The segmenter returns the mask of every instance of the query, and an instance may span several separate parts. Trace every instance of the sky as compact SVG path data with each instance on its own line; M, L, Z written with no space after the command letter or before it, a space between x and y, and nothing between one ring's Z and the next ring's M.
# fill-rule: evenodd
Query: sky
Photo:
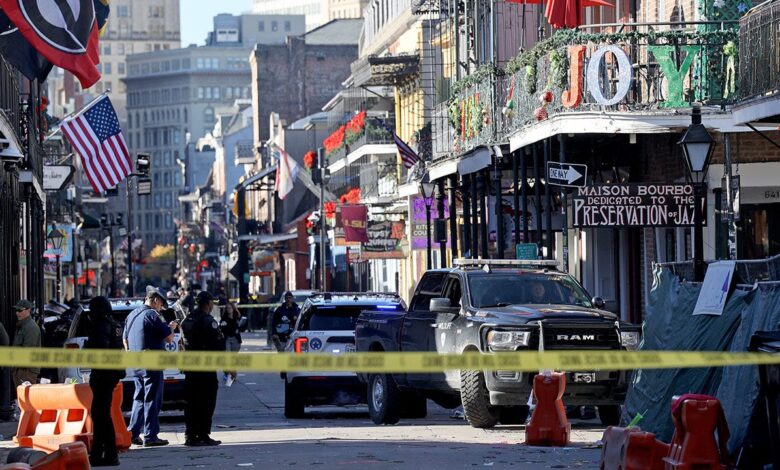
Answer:
M204 43L206 36L213 28L213 17L220 13L225 13L238 14L250 12L252 8L252 0L180 0L181 34L182 42L182 46L186 47L190 44L196 44L201 45Z

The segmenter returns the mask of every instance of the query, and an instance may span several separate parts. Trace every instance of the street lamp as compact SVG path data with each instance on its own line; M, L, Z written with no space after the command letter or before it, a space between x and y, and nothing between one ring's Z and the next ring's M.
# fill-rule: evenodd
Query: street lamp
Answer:
M692 122L678 143L682 147L686 163L694 189L694 254L693 258L694 268L694 281L702 281L704 277L703 242L703 198L705 194L706 174L715 145L715 141L702 124L700 104L694 102L692 112Z
M60 262L63 244L65 241L65 235L53 225L51 230L47 236L47 240L51 243L55 253L57 266L57 273L56 296L57 301L61 301L61 269Z
M432 251L431 228L431 207L433 203L433 195L435 188L435 183L430 181L429 175L427 173L420 182L420 190L423 196L426 212L427 259L427 269L432 269Z

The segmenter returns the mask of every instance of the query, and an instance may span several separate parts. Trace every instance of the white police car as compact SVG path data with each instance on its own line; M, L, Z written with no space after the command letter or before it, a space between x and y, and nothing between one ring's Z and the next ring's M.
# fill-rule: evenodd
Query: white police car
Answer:
M164 374L163 403L162 410L183 410L186 403L184 395L184 373L177 369L165 369ZM70 349L83 349L87 339L88 320L86 316L90 307L85 303L84 309L75 315L63 347ZM144 298L110 299L113 317L122 326L130 313L143 304ZM122 409L126 411L130 410L134 393L134 383L132 372L129 368L121 382L123 386L123 398ZM80 382L92 371L88 368L69 367L58 369L58 378L60 382L64 382L69 378L75 379ZM183 349L181 333L177 331L174 335L174 341L165 345L166 350L170 352L176 352ZM179 310L173 309L176 319L180 323L185 315ZM174 320L165 318L165 323Z
M356 352L354 334L356 321L361 312L368 310L395 310L402 313L405 309L404 301L396 294L374 293L325 293L313 295L305 301L292 333L284 351L299 354L347 354ZM360 382L355 372L318 372L290 372L281 374L285 382L285 404L284 413L287 418L303 418L305 406L331 405L342 406L366 403L366 388L364 383Z

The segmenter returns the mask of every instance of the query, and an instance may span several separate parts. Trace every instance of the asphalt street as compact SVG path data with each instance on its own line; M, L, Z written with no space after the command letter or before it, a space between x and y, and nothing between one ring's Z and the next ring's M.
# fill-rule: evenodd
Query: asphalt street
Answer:
M277 468L301 467L334 468L414 468L441 469L490 467L495 468L598 468L599 442L604 428L596 421L573 421L572 446L565 448L545 448L524 446L524 426L499 426L491 430L472 429L464 420L453 418L451 411L441 408L429 401L429 416L421 420L403 420L396 426L378 426L371 423L365 406L307 408L306 418L299 420L288 420L283 415L284 398L283 383L278 374L239 373L239 380L230 388L220 385L212 437L224 442L218 447L190 448L184 446L184 418L177 413L165 412L161 420L161 437L170 441L171 445L159 448L143 448L135 446L121 456L121 468L133 469L188 468L267 468L272 465ZM264 334L246 334L243 351L268 351ZM5 449L14 445L9 439L0 443Z

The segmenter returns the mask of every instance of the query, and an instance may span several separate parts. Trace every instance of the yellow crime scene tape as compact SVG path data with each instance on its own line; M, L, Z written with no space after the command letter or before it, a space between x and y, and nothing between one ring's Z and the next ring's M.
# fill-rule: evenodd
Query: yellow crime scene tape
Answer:
M587 371L710 367L765 364L780 364L780 354L752 353L672 351L587 351L583 350L506 352L491 354L472 352L461 354L443 354L424 352L378 352L335 354L315 353L304 354L282 353L249 353L186 351L173 353L164 351L129 352L113 350L75 350L51 348L34 348L0 347L0 366L19 367L75 367L101 369L180 369L186 371L238 370L260 372L333 371L371 372L375 373L432 372L463 369L481 370L504 370L530 372L544 370Z

